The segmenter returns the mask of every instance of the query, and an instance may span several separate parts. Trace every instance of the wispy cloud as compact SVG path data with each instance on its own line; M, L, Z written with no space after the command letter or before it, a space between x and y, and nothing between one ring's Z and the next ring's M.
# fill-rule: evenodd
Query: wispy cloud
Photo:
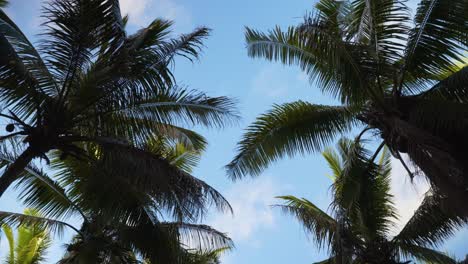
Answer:
M267 229L274 227L275 222L274 215L271 205L275 203L275 198L281 191L270 177L262 176L261 177L236 183L226 192L226 197L233 207L234 212L234 216L226 214L214 216L208 223L222 232L226 232L236 243L248 242L253 246L259 246L259 242L256 238L258 232Z

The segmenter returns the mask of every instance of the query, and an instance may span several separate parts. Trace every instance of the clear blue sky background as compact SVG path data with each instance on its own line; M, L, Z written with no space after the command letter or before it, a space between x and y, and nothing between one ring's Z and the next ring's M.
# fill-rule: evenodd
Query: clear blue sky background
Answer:
M242 120L239 125L218 131L200 130L211 143L195 175L205 180L226 195L235 209L235 216L214 213L206 218L204 222L229 233L236 243L236 249L223 258L223 263L259 263L280 264L289 263L304 264L322 260L327 252L319 252L307 238L302 229L291 217L285 216L270 206L276 202L274 196L288 194L305 197L327 210L328 205L330 180L326 176L329 171L325 162L320 155L311 155L284 160L272 166L259 177L234 183L227 179L223 167L233 157L236 141L240 138L242 131L257 115L270 108L272 104L303 100L321 104L335 103L330 97L322 95L314 85L309 83L306 76L294 67L287 67L247 57L243 33L246 26L267 30L276 25L285 26L297 24L306 12L312 10L315 1L309 0L280 1L262 0L244 0L230 1L208 0L193 1L185 0L121 0L123 9L130 14L130 30L134 31L149 23L154 17L163 17L176 20L176 32L187 32L197 26L203 25L213 28L212 36L207 40L202 59L194 64L181 60L177 61L175 72L179 83L207 92L211 95L227 95L238 99ZM411 186L401 167L395 165L393 187L398 209L403 219L407 219L415 209L426 187L424 183ZM8 12L32 40L40 29L40 0L13 0ZM454 238L447 242L442 249L461 257L468 253L468 230L463 230ZM0 201L0 210L23 211L22 205L16 202L16 193L11 189ZM67 233L62 239L57 241L49 253L49 262L54 263L63 253L63 244L69 240L71 234ZM6 245L4 238L0 248L0 257L4 256ZM415 7L414 0L410 4Z

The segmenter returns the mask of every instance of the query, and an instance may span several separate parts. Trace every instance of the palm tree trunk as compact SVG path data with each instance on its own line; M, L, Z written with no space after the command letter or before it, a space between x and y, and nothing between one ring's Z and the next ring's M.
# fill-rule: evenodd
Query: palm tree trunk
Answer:
M0 178L0 198L3 194L13 182L17 179L19 175L24 169L36 156L35 151L30 147L29 147L10 165L9 165L3 174Z

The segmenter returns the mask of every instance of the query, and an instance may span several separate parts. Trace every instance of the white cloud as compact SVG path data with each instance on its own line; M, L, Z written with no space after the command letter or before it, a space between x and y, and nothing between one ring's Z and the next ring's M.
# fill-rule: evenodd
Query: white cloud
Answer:
M145 11L149 5L150 4L150 0L120 0L120 3L121 11L123 15L127 15L128 14L130 18L130 23L134 23L138 25L143 26L144 17L145 16Z
M192 27L192 19L190 14L184 6L177 3L173 0L157 0L153 1L149 0L120 0L121 9L122 15L129 14L129 23L141 27L146 26L154 19L160 17L167 19L174 20L176 23L176 29L188 30L187 27Z
M392 162L391 191L394 196L394 202L399 214L399 220L395 229L395 234L400 231L412 216L423 200L425 193L429 190L429 185L422 175L416 176L412 182L407 172L399 160L393 159ZM409 161L405 163L409 165Z
M275 203L275 196L279 195L280 190L269 177L262 176L257 178L236 183L227 191L226 196L234 211L234 215L226 214L214 216L208 223L216 229L227 233L233 239L235 243L244 242L248 242L251 246L260 247L262 242L254 238L256 233L261 230L274 227L275 222L273 210L270 206Z

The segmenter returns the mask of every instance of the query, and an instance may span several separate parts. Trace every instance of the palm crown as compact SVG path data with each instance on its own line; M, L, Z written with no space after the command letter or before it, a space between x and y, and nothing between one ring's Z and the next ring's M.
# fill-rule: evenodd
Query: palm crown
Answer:
M278 206L286 212L295 216L304 226L307 232L311 234L318 247L328 249L331 257L321 263L407 263L407 259L414 258L432 263L455 263L451 258L431 248L438 245L446 238L453 234L456 229L467 222L453 215L441 213L434 194L428 194L423 203L411 219L396 236L391 236L398 218L390 192L390 183L391 161L387 151L383 152L379 162L374 162L375 156L370 157L370 152L356 143L346 140L340 140L337 148L338 153L330 149L326 150L323 154L333 172L331 216L306 199L297 198L293 196L284 196L280 197L286 204Z
M238 154L227 167L228 173L232 178L239 178L249 174L257 175L273 161L288 155L318 151L329 144L340 134L349 132L356 127L365 128L358 138L370 130L381 137L382 145L387 145L392 155L403 161L400 153L407 153L412 161L423 170L433 185L453 200L452 204L467 213L460 201L466 200L468 183L466 148L468 144L464 136L468 128L465 120L467 116L467 71L462 56L468 45L468 28L466 22L468 4L467 0L421 0L415 13L413 26L406 1L390 0L379 0L375 1L359 0L348 1L320 0L316 6L316 12L307 16L301 25L282 30L278 27L266 33L247 28L246 35L249 55L300 67L317 83L321 90L339 99L343 105L335 106L316 105L301 101L274 106L272 110L262 115L249 127L238 145Z
M224 234L208 226L197 223L211 205L215 205L220 211L230 211L230 206L223 196L207 184L188 173L197 163L200 154L198 150L164 138L147 142L146 151L159 155L170 165L180 169L177 174L170 174L174 178L154 175L137 174L133 171L126 171L123 167L127 166L124 159L109 159L106 154L95 152L94 158L83 161L72 157L64 161L60 160L58 150L51 154L51 164L56 174L52 177L31 165L27 166L17 186L21 189L20 197L26 205L33 206L43 213L45 217L31 217L27 215L0 211L0 221L11 225L40 224L48 227L52 232L60 232L64 228L70 228L78 234L67 248L67 253L59 263L138 263L137 256L153 263L190 263L213 255L216 250L232 246L232 241ZM84 222L80 228L75 227L60 219L67 218L72 215L79 215ZM15 159L6 152L1 155L4 160Z
M202 93L177 87L170 66L176 56L182 56L192 60L197 58L204 38L208 36L209 29L202 27L188 34L169 39L173 22L157 18L147 27L132 35L127 35L125 28L127 18L120 15L119 0L67 0L63 1L53 0L44 7L45 29L37 50L4 11L0 11L0 97L3 111L0 115L11 123L6 128L9 133L1 139L12 138L21 139L27 148L6 170L0 180L0 196L28 163L35 158L42 158L48 161L47 152L51 150L61 150L64 159L68 156L84 156L86 151L82 148L84 143L104 146L129 155L144 155L140 147L146 139L155 135L163 135L182 140L202 149L206 141L200 136L179 126L186 125L221 126L226 122L236 118L232 101L225 97L209 97Z

